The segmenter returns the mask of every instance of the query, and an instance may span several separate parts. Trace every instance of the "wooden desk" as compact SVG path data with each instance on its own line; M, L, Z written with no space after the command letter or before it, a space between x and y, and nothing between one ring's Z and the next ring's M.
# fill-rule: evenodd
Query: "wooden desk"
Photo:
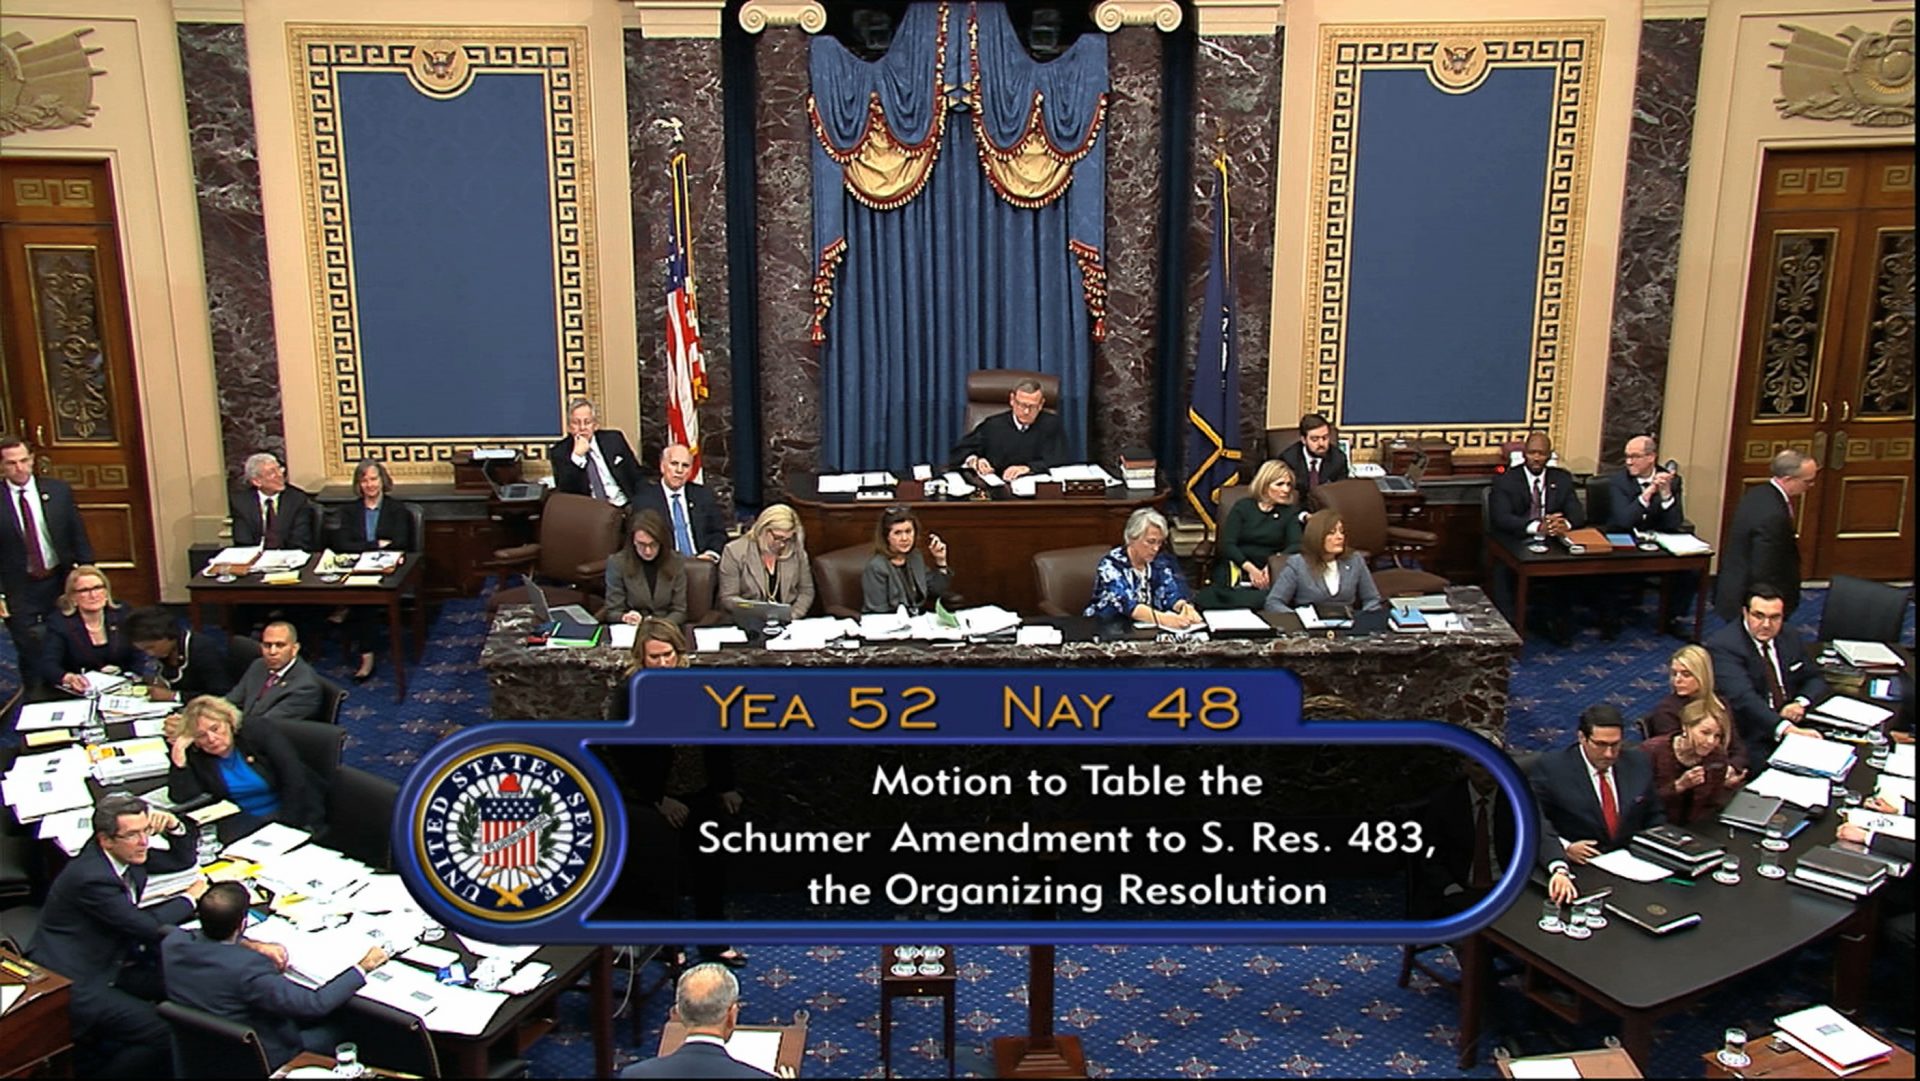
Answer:
M38 978L26 979L0 968L0 986L23 986L28 989L20 1002L0 1019L0 1077L25 1077L35 1074L44 1064L54 1076L72 1077L72 1042L70 1017L71 980L22 958L8 950L0 949L0 959L29 968Z
M1607 1048L1568 1053L1563 1055L1528 1056L1529 1059L1567 1059L1573 1063L1581 1077L1638 1078L1645 1076L1630 1056L1611 1039ZM1496 1056L1496 1064L1501 1077L1513 1077L1511 1063L1515 1060L1503 1054Z
M807 1027L807 1015L805 1011L797 1011L794 1022L787 1025L738 1025L735 1031L756 1032L779 1032L780 1044L776 1056L776 1066L791 1072L791 1076L798 1076L802 1066L806 1047ZM669 1019L664 1026L657 1054L661 1058L671 1054L681 1048L687 1034L687 1027L678 1020Z
M939 965L939 971L930 973L917 971L911 975L897 975L891 969L895 963L906 964L895 952L899 947L888 945L881 948L881 987L880 1040L883 1076L891 1078L891 1020L894 1000L900 998L934 998L940 1000L943 1020L943 1044L948 1077L954 1077L956 1064L955 1031L956 996L955 953L951 945L939 946L942 953L938 959L926 963ZM917 968L924 959L916 957L912 963Z
M953 588L971 604L996 604L1024 613L1038 612L1038 598L1031 557L1038 551L1095 544L1120 546L1126 518L1137 508L1162 504L1169 494L1163 489L1151 493L1122 487L1109 488L1106 498L1018 498L1006 493L997 498L881 501L857 501L850 495L820 495L814 477L790 479L786 495L805 528L809 552L816 555L855 545L871 545L880 513L897 502L911 507L920 519L924 533L938 534L950 545L955 573Z
M1486 549L1493 563L1507 567L1516 577L1512 624L1517 634L1525 636L1530 581L1535 578L1619 575L1660 575L1660 618L1662 626L1671 617L1671 573L1691 573L1697 576L1694 617L1694 637L1701 636L1707 596L1706 579L1712 553L1678 557L1663 550L1656 552L1616 549L1604 554L1570 554L1556 542L1549 542L1548 552L1530 552L1522 541L1490 535L1486 539Z
M326 582L312 569L316 560L310 558L297 583L288 585L266 585L258 573L240 576L231 582L222 582L199 573L218 550L196 549L189 586L189 613L194 630L202 629L207 606L225 606L230 617L237 605L383 606L387 610L391 657L395 675L396 702L406 699L406 638L402 630L402 602L414 592L423 560L416 558L408 559L376 586L348 586L341 582ZM426 633L424 604L416 603L413 610L413 660L421 659Z
M551 1006L560 993L576 985L582 977L589 979L589 1014L595 1051L594 1077L612 1077L614 1061L611 981L613 972L611 947L547 946L535 953L532 959L552 965L552 978L527 994L517 995L499 1009L484 1030L473 1036L436 1032L431 1034L446 1077L488 1077L496 1045L508 1045L513 1057L520 1057L527 1048L551 1031L555 1024ZM458 950L471 965L473 957L452 938L436 944Z
M1722 1065L1717 1058L1718 1049L1704 1053L1705 1076L1711 1078L1833 1078L1835 1074L1800 1051L1789 1046L1784 1052L1772 1049L1772 1033L1750 1039L1747 1049L1752 1064L1737 1071ZM1914 1078L1916 1067L1914 1054L1878 1033L1867 1029L1869 1034L1893 1047L1893 1053L1886 1061L1847 1076L1851 1078Z

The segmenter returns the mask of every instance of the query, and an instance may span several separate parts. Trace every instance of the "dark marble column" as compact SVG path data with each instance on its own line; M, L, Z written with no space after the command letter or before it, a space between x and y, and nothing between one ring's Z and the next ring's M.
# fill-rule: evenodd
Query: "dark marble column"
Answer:
M215 376L222 422L222 446L230 476L237 479L247 455L264 449L285 455L282 407L244 28L238 25L179 24L178 33L200 222ZM290 463L295 472L311 472L319 463Z
M1108 338L1094 349L1088 447L1094 460L1110 463L1129 448L1150 449L1153 412L1154 333L1161 276L1159 265L1159 208L1164 197L1160 147L1163 84L1162 33L1151 27L1125 27L1108 36L1111 91L1105 129L1107 164L1105 261L1108 273Z
M1705 20L1650 20L1643 24L1621 227L1600 460L1605 467L1622 465L1624 442L1633 435L1660 432L1673 314L1674 293Z
M778 495L789 477L818 469L821 378L817 352L809 337L814 269L811 230L810 126L805 104L809 93L809 35L796 27L769 27L757 39L756 127L758 186L760 345L760 403L765 475L770 500Z
M706 484L726 503L732 498L731 369L720 39L648 39L637 29L625 32L626 96L634 248L637 351L640 379L640 453L651 463L667 440L664 263L673 205L668 168L673 149L671 121L678 121L688 165L693 240L692 261L697 291L702 346L708 371L709 397L698 408Z
M1257 462L1264 454L1269 340L1273 299L1273 245L1277 188L1276 147L1281 88L1282 37L1278 31L1271 36L1199 37L1195 73L1195 113L1192 174L1196 181L1188 249L1188 314L1185 322L1183 364L1189 371L1212 242L1213 160L1218 139L1223 140L1228 162L1232 218L1230 247L1233 269L1241 385L1240 401L1242 446L1246 461ZM1183 395L1190 384L1190 374L1181 382Z

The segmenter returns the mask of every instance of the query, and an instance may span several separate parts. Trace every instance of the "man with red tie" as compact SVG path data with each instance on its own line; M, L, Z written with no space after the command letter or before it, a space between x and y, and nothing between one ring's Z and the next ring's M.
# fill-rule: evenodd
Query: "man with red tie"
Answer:
M35 476L35 453L23 440L0 436L0 475L4 475L6 508L0 514L0 617L5 620L15 648L23 683L30 694L37 698L47 687L34 660L42 654L45 629L44 622L64 590L67 573L75 566L94 562L94 553L67 482Z
M1550 868L1556 876L1566 871L1565 863L1584 864L1604 852L1624 847L1634 834L1666 822L1662 803L1655 795L1652 764L1643 752L1624 745L1626 722L1616 707L1601 703L1584 710L1580 717L1577 745L1539 757L1532 778L1535 794L1551 834L1542 841ZM1565 864L1554 855L1563 851Z
M1754 762L1764 762L1778 742L1789 732L1818 737L1819 731L1801 726L1807 708L1830 694L1798 633L1783 632L1788 606L1780 590L1763 582L1749 588L1739 618L1708 637L1705 644L1712 661L1716 689L1732 711L1740 735Z
M324 699L320 678L310 665L300 660L298 636L293 625L281 620L266 625L261 636L262 657L251 665L241 680L225 697L242 711L244 725L263 719L273 722L285 720L319 720Z

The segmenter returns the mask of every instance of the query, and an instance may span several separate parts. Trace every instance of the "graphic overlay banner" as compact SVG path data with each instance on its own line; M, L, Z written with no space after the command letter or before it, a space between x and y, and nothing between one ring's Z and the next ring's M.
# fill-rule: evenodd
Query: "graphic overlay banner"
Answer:
M934 933L952 942L1398 942L1454 940L1492 921L1522 890L1538 844L1535 807L1517 767L1488 742L1460 727L1426 722L1303 722L1299 681L1286 671L819 670L707 669L645 671L630 683L628 721L500 723L462 732L433 750L404 789L394 838L403 876L433 914L459 930L509 942L706 941L886 942ZM1468 784L1503 794L1478 820L1468 805ZM726 919L714 918L711 897L724 894Z

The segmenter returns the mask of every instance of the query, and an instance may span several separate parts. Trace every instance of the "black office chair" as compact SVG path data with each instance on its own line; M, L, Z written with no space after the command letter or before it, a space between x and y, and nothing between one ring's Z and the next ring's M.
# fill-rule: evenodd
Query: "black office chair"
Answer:
M237 685L245 675L253 662L262 656L262 649L259 641L249 635L230 635L227 642L226 659L226 667L232 684Z
M391 870L391 830L399 792L398 784L353 766L341 766L334 773L328 788L328 807L338 811L330 815L324 838L324 844L379 870Z
M269 1078L274 1070L257 1033L250 1027L172 1001L161 1001L156 1008L171 1030L175 1076L183 1078Z
M21 904L0 910L0 945L18 956L23 956L33 943L41 910L37 906Z
M1906 607L1912 590L1843 574L1833 576L1825 602L1820 627L1820 638L1824 641L1842 639L1891 643L1899 641Z
M279 730L285 734L300 761L317 774L323 782L330 784L334 775L341 766L346 731L338 724L313 721L286 720L278 724Z
M1585 505L1587 525L1603 531L1607 530L1612 506L1611 473L1595 473L1588 478L1585 485Z
M334 1019L343 1037L357 1044L360 1062L383 1071L427 1078L443 1077L439 1059L431 1034L417 1016L356 995ZM491 1062L487 1077L495 1079L527 1076L529 1062L522 1058L510 1058Z
M346 688L331 680L315 673L322 687L323 700L319 713L315 720L323 724L340 725L342 704L350 692Z

